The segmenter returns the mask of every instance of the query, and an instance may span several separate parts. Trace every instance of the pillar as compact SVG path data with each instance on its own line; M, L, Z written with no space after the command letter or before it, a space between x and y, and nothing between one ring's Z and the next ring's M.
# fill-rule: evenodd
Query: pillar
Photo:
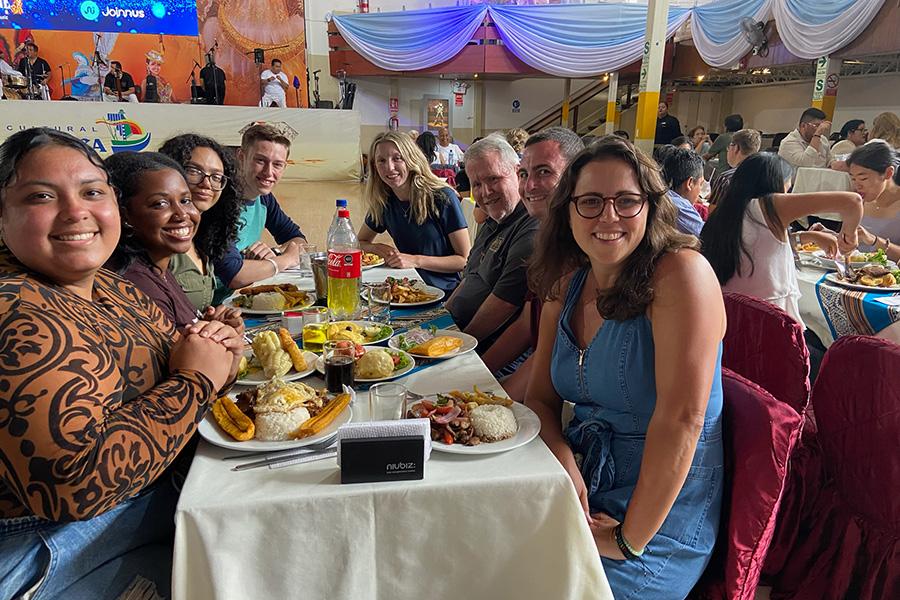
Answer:
M564 96L561 111L561 125L564 127L569 127L570 102L571 88L571 79L566 78L564 84Z
M645 40L640 77L639 94L635 136L635 145L648 154L652 153L654 142L664 56L667 24L668 0L649 0Z
M827 120L831 121L833 118L839 84L839 74L842 63L842 59L834 59L827 56L817 59L817 69L812 101L812 106L821 110L827 115Z
M618 84L619 72L614 72L609 74L607 94L607 106L605 128L605 134L611 134L618 129L621 116L621 107L618 98Z

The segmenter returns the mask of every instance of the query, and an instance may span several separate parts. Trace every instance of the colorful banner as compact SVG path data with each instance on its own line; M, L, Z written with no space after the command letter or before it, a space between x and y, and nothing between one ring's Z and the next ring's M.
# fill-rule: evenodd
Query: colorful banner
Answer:
M85 31L94 32L146 33L182 35L197 35L196 0L0 0L0 28Z
M199 105L138 104L123 102L48 102L24 101L0 101L0 142L17 131L37 126L51 127L79 137L105 157L115 152L128 151L155 150L168 138L184 133L193 132L211 137L228 146L239 146L242 130L251 123L263 121L275 124L294 136L288 165L284 177L285 181L336 181L359 180L360 114L356 111L328 110L265 109L254 107L218 107Z
M96 33L84 31L56 31L25 29L0 29L0 57L15 67L23 55L14 51L23 42L31 38L39 47L39 55L50 63L52 75L48 83L53 100L68 95L79 100L99 100L100 85L108 72L108 60L119 60L141 89L148 72L162 80L159 86L163 102L183 103L191 101L191 75L200 85L200 67L206 64L206 52L215 47L215 60L226 76L225 105L257 106L261 97L260 73L268 68L272 59L279 58L290 82L296 77L301 87L287 90L286 97L288 107L307 107L308 103L303 2L287 3L283 0L200 0L196 3L199 37L124 33ZM260 65L253 63L254 48L263 48L266 62ZM96 50L102 62L98 67L94 59ZM13 3L18 0L0 0Z

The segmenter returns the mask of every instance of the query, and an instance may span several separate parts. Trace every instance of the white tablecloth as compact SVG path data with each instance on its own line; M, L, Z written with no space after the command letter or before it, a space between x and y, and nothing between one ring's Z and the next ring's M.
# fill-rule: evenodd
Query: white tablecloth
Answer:
M335 459L274 470L229 471L235 462L219 460L231 453L201 442L184 487L177 510L173 589L174 599L255 599L306 598L318 600L487 599L513 598L550 600L612 598L594 542L569 478L539 437L523 447L501 454L466 457L433 452L422 481L341 485ZM475 352L445 361L401 379L412 391L425 394L478 385L480 389L502 391ZM385 275L369 270L363 279L376 280Z
M792 193L804 193L826 191L853 191L853 187L848 173L825 168L817 168L799 167L796 173ZM822 213L815 216L826 219L837 221L841 221L841 215L834 213Z

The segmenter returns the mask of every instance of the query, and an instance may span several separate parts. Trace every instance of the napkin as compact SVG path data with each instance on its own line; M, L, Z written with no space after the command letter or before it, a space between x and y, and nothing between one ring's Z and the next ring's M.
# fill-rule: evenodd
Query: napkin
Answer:
M429 460L432 447L430 431L430 423L428 419L408 419L384 421L362 422L353 422L340 426L337 433L338 454L337 461L339 466L341 461L340 451L342 439L361 439L401 437L410 436L421 436L424 440L424 460Z

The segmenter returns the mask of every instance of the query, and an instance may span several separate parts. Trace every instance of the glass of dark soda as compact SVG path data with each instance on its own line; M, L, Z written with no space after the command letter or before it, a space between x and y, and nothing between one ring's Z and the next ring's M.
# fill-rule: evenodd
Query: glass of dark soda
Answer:
M337 394L343 392L343 385L353 387L354 383L355 348L354 343L345 341L326 341L323 348L325 379L328 392Z

